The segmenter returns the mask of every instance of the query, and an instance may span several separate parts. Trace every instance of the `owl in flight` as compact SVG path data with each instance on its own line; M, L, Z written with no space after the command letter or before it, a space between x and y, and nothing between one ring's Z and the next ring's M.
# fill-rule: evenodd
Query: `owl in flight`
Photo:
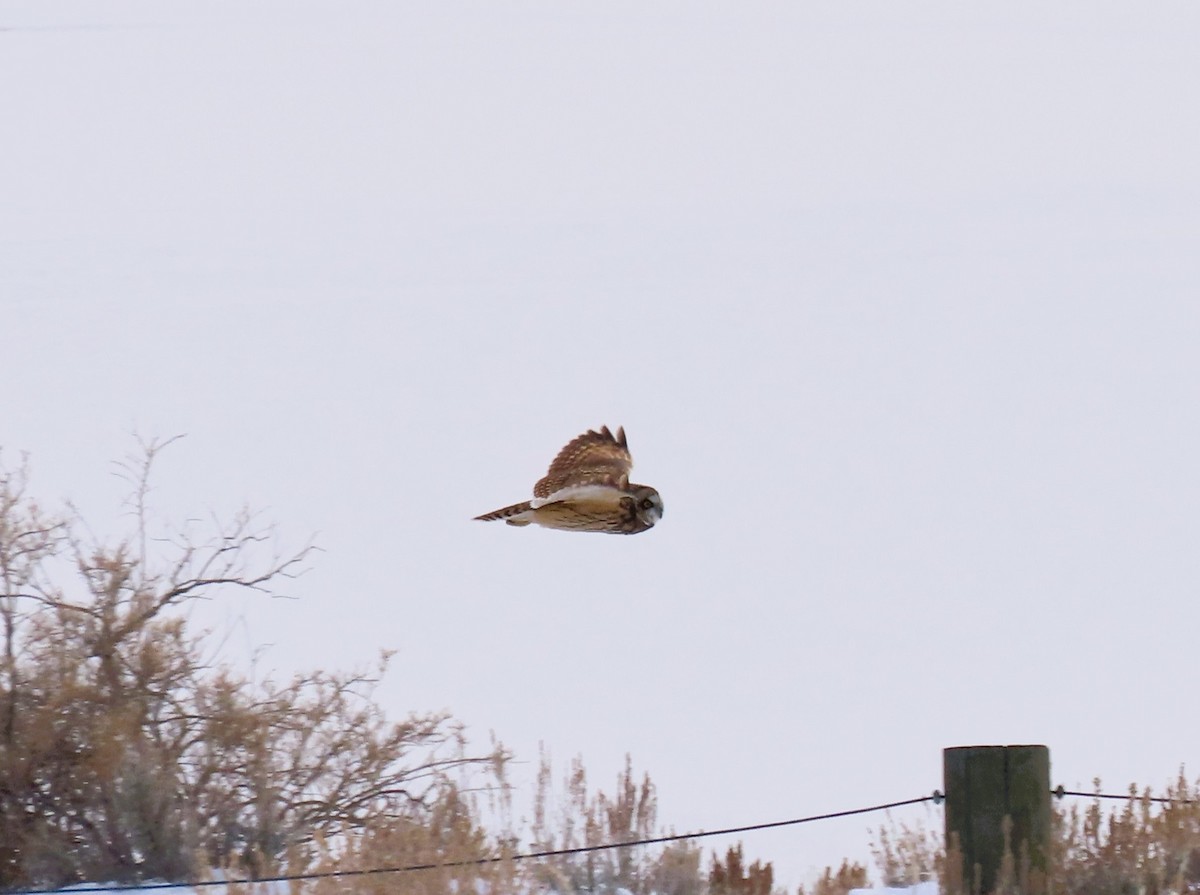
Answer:
M568 443L553 461L546 475L535 484L533 500L519 503L476 517L484 521L504 519L509 525L523 526L534 523L553 529L628 534L643 532L654 526L663 515L663 501L654 487L629 483L632 460L623 428L619 428L615 437L606 425L598 431L590 430Z

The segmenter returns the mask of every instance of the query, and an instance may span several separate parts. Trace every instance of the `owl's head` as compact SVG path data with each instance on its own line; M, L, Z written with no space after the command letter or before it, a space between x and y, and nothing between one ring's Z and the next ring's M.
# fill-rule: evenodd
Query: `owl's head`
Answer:
M634 507L637 519L648 528L652 526L662 518L664 510L663 500L657 490L650 486L631 484L630 490L635 502Z

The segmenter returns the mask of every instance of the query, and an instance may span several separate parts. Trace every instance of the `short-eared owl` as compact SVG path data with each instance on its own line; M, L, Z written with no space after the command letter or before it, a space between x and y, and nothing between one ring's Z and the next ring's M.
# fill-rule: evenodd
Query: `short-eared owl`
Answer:
M629 483L632 460L623 428L618 429L615 437L606 425L598 431L590 430L568 443L551 464L547 473L534 487L534 499L509 506L474 518L486 521L503 519L510 525L523 526L534 523L553 529L629 534L643 532L654 526L663 515L663 500L653 487Z

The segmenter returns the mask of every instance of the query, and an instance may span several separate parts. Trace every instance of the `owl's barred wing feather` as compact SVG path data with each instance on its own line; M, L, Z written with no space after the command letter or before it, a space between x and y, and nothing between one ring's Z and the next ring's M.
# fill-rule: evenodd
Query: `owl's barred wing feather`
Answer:
M508 524L523 525L529 524L527 521L510 521L512 517L522 514L531 509L531 504L528 500L520 503L512 505L478 516L473 518L477 521L491 521L503 519L510 522Z
M622 489L627 488L632 461L623 427L619 428L615 437L606 425L598 431L590 430L568 443L551 464L547 474L534 485L535 498L545 498L566 487L586 485L606 485Z

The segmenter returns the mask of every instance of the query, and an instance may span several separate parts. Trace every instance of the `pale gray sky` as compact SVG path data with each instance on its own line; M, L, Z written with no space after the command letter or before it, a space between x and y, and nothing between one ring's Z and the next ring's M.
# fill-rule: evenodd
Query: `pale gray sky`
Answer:
M939 786L943 746L1034 741L1050 746L1055 783L1163 784L1184 762L1196 774L1195 640L1200 610L1200 7L1194 3L698 3L82 2L0 1L0 379L5 383L0 446L32 454L38 494L76 499L99 528L121 522L109 461L131 449L130 433L189 436L162 458L158 507L172 519L249 503L267 510L295 545L316 530L324 550L289 602L244 601L223 610L240 623L232 652L271 642L265 667L347 667L387 647L399 652L381 695L392 713L448 707L483 739L490 729L531 763L542 740L562 762L580 752L597 783L609 788L627 750L659 785L661 820L679 831L779 819L922 795ZM469 517L524 497L564 441L599 424L627 427L638 478L662 491L665 520L632 539L511 529ZM846 855L866 859L870 817L746 836L747 855L773 860L789 884Z

